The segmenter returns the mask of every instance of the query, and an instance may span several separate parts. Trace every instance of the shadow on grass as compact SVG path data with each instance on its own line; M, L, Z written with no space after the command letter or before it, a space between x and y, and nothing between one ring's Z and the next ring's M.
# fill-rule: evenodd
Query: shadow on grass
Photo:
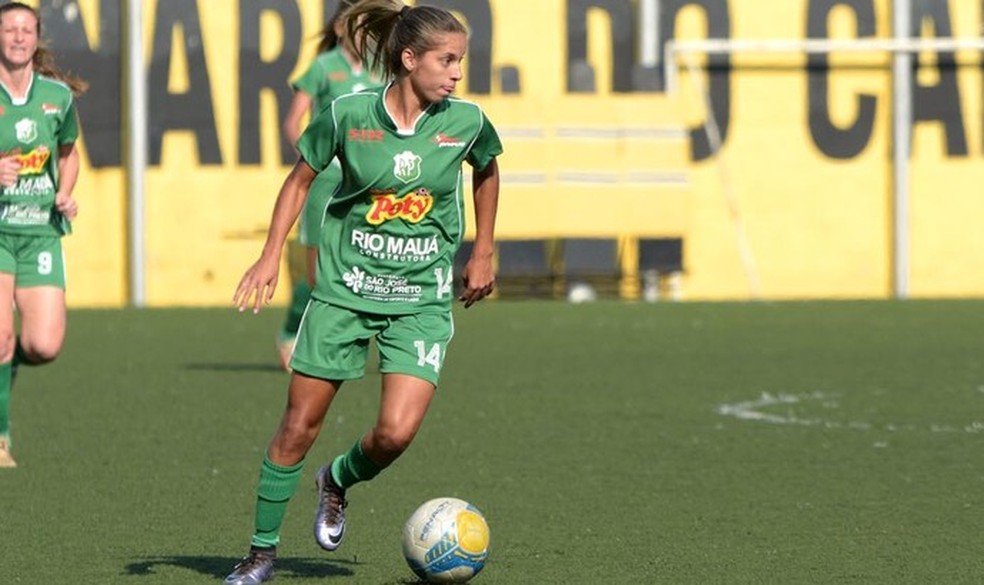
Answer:
M278 364L274 363L265 364L249 363L192 363L190 364L185 364L184 368L188 370L219 371L235 371L270 372L277 372L286 373Z
M210 556L164 556L162 557L151 557L125 565L124 574L134 576L155 574L155 567L161 566L178 567L191 570L204 575L221 579L228 575L241 558ZM323 559L286 557L276 559L275 571L278 576L305 577L318 578L337 576L351 576L355 574L351 567L359 565L356 561L336 560L328 561Z

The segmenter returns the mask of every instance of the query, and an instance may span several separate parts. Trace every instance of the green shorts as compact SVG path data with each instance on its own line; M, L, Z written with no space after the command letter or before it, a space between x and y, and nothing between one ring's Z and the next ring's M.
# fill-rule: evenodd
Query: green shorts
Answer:
M337 164L333 163L322 172L318 174L309 189L300 220L298 240L303 246L316 247L319 242L319 237L328 201L335 189L341 181L342 177L340 168Z
M61 236L39 236L0 232L0 272L14 275L16 288L40 286L55 286L64 290L66 286L65 264Z
M370 339L375 338L380 360L380 372L408 374L430 382L436 386L447 347L453 335L453 321L451 313L425 313L393 316L364 313L332 305L312 298L308 305L299 329L290 365L292 370L305 375L331 380L347 380L362 378L365 372Z

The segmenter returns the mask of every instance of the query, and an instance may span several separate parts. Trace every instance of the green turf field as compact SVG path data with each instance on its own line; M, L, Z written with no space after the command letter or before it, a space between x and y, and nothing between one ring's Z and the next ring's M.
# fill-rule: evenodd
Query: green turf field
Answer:
M475 584L940 584L984 582L984 465L984 301L749 304L566 304L558 302L490 302L456 314L457 331L436 401L414 446L376 481L351 489L347 540L336 554L323 553L311 538L315 472L322 461L350 445L373 421L379 376L348 384L332 409L285 523L276 583L415 584L400 552L400 527L412 510L425 499L448 495L470 500L486 514L492 531L491 559ZM14 452L20 468L0 471L0 584L187 584L219 582L245 550L252 528L253 493L262 452L283 408L287 375L277 370L273 339L282 310L243 316L231 309L72 311L64 354L53 366L22 370L13 395Z

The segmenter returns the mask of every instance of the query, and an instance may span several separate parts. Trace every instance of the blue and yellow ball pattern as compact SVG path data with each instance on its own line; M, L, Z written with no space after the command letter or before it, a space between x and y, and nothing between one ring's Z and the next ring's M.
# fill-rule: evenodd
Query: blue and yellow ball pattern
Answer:
M466 582L482 570L488 557L490 534L487 522L481 512L468 502L455 498L437 498L424 503L412 514L405 525L403 537L403 553L410 567L418 577L431 583L458 584Z

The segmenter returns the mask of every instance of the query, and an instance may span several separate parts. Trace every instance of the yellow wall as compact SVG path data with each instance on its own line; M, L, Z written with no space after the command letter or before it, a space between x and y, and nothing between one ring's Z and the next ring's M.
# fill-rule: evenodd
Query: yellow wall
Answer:
M846 297L884 297L892 294L892 134L891 61L887 55L834 55L831 65L843 67L831 76L830 97L834 121L846 124L856 116L856 94L867 93L877 97L876 121L871 141L859 155L849 160L831 160L815 149L808 135L805 56L745 54L735 58L736 72L732 89L732 132L720 158L693 165L694 217L689 235L687 293L689 297L728 298L750 296L753 287L739 253L738 237L726 211L725 196L731 190L743 221L761 296L771 298ZM984 208L977 185L982 185L980 56L972 52L959 52L958 86L969 157L946 156L941 124L921 121L914 126L911 164L910 293L916 297L984 295L984 273L979 268L984 249L977 225ZM757 0L731 0L734 39L804 38L805 2L771 2L767 18L762 16ZM950 0L948 7L955 37L977 38L982 22L979 4ZM834 38L854 38L856 25L848 11L834 11L828 19ZM891 35L891 2L876 1L877 36ZM917 78L923 84L936 83L933 55L924 54ZM697 103L692 80L684 72L680 87L687 103ZM677 28L680 38L698 38L703 31ZM922 34L933 35L927 23ZM696 118L706 119L701 109Z
M808 135L807 89L804 54L743 54L734 56L731 133L720 157L693 166L695 208L694 231L689 235L687 297L717 298L879 297L891 293L889 148L890 114L887 104L891 83L890 69L843 69L831 80L830 99L835 121L847 124L855 115L855 94L861 92L881 95L883 107L878 112L873 141L855 159L835 162L816 150ZM772 3L767 18L755 9L762 4L749 0L731 2L734 39L779 39L804 38L805 2ZM890 59L885 56L834 55L831 65L872 64L888 66ZM854 36L854 22L835 11L830 25L845 38ZM700 102L694 83L700 83L684 71L679 86L689 104ZM888 34L889 11L880 11L879 34ZM678 38L702 38L704 32L678 28ZM707 119L703 108L691 108L690 124ZM728 212L733 204L738 220ZM746 258L742 256L742 245L747 246Z
M596 69L598 94L567 94L565 0L492 0L495 34L492 64L518 66L523 93L505 96L494 80L491 95L466 96L481 102L502 135L506 151L501 160L503 179L498 233L500 238L572 236L683 236L686 244L685 299L884 297L891 295L891 72L887 55L837 55L829 95L834 119L852 120L857 92L878 97L874 134L864 151L849 160L832 160L816 149L809 137L804 55L744 55L733 58L730 134L719 157L692 164L687 130L707 119L700 83L683 69L676 94L611 92L608 16L593 10L589 18L589 59ZM263 102L262 164L242 166L235 162L238 126L236 93L238 1L198 0L223 165L200 167L193 137L176 131L164 137L162 164L147 171L147 300L150 305L226 305L242 272L256 258L279 185L288 169L279 163L277 118L272 95ZM984 244L974 228L984 209L975 185L983 184L979 56L960 53L959 85L970 156L947 158L937 124L919 123L913 132L911 292L916 296L984 295L984 271L976 269ZM73 306L120 305L127 300L125 175L122 170L85 168L76 191L83 210L68 241L70 277L69 300ZM767 15L760 0L729 0L732 38L804 38L805 2L770 2ZM975 37L983 21L977 5L949 0L955 36ZM321 19L321 1L301 1L306 51L294 74L301 72L312 54ZM676 21L676 37L683 39L707 36L700 11L687 8ZM829 22L836 38L852 38L855 27L847 11L834 11ZM878 36L890 34L890 0L876 0ZM176 54L169 84L178 92L186 81L181 56ZM79 2L83 19L96 18L95 0ZM264 22L264 38L279 44L277 25ZM145 2L148 32L156 0ZM275 300L283 302L289 291L282 285Z

